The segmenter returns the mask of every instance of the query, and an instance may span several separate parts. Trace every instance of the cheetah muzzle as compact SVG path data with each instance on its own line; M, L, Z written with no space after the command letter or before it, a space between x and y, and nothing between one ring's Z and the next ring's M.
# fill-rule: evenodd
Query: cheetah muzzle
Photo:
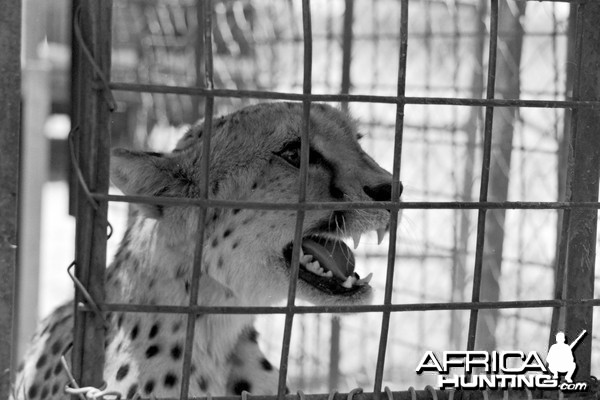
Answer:
M299 278L316 288L328 294L345 296L354 294L367 286L371 278L372 274L363 279L354 271L355 263L355 258L351 250L343 241L318 235L303 238L300 255L300 263ZM293 243L289 243L283 250L284 257L288 266L291 267L291 263Z

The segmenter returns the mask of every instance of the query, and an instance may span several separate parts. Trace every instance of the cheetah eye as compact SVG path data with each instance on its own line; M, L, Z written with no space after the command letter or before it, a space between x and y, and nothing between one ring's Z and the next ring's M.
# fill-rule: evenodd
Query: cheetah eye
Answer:
M296 168L300 168L300 142L292 142L285 145L282 150L273 154L277 155L283 159L291 165Z

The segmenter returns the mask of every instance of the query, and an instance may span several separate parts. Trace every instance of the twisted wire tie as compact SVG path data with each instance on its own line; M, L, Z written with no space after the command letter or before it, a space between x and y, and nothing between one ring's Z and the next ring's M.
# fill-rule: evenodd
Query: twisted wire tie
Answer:
M85 287L77 277L72 273L72 269L76 266L76 262L74 260L67 269L67 272L69 276L83 296L85 300L88 305L96 315L103 323L104 329L109 329L110 325L106 319L102 310L92 297ZM84 305L80 302L77 307Z
M65 355L72 347L68 346L61 356L60 361L65 371L70 382L65 385L64 391L65 393L78 396L80 400L92 400L101 399L105 396L109 396L115 400L120 400L122 396L120 392L112 390L106 390L106 382L104 382L101 388L96 388L91 386L79 387L66 360Z
M100 82L96 81L96 83L102 91L103 96L111 112L113 112L118 107L109 84L108 80L97 63L89 48L87 46L83 38L80 25L81 21L81 6L78 6L75 11L73 27L75 37L78 43Z
M82 189L87 201L91 205L95 212L104 217L109 231L107 234L107 239L110 239L113 233L113 229L112 225L108 220L108 216L99 206L95 199L93 198L88 186L84 179L83 174L79 166L79 161L75 152L74 136L79 132L79 126L74 126L68 134L68 143L70 155L70 161L80 187Z

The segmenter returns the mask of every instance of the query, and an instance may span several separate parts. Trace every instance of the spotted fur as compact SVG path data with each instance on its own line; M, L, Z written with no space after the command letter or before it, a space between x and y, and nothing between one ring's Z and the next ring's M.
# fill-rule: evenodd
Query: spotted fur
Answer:
M294 202L298 200L300 136L303 128L303 105L291 103L273 103L253 106L214 120L212 130L208 185L210 198L259 202ZM272 305L286 298L290 271L282 252L293 241L296 213L290 210L220 209L207 209L198 304L206 306ZM197 208L139 205L113 262L107 271L106 298L108 302L137 304L188 305L199 212ZM104 377L109 389L119 391L127 398L135 396L177 397L180 390L186 321L182 315L133 313L111 313L106 337ZM197 315L190 374L190 396L238 394L244 389L258 395L276 393L278 372L259 349L251 315L207 315ZM360 149L354 124L347 115L327 105L313 104L310 113L310 165L308 171L307 200L332 202L390 200L391 176ZM127 195L198 198L205 181L201 173L203 124L199 123L191 128L171 154L148 153L118 149L113 152L111 163L111 180ZM42 323L16 379L14 392L19 399L42 400L64 398L63 389L67 379L58 358L71 341L73 305L69 304L58 309ZM305 212L304 235L318 234L339 238L386 227L389 213L385 210L317 211ZM328 294L298 279L298 296L317 304L362 303L369 299L371 288L367 284L346 295Z

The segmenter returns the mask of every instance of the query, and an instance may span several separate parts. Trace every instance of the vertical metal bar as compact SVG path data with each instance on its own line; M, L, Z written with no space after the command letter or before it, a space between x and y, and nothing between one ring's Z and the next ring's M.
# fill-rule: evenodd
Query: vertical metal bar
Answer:
M488 71L486 94L486 99L493 99L495 91L495 81L498 31L498 0L491 0L490 15L490 33ZM486 106L484 126L484 136L481 179L479 201L483 202L487 201L491 155L492 130L494 110L493 106ZM483 263L483 257L486 217L486 209L480 209L478 213L477 235L473 287L471 301L478 302L480 298L480 293ZM467 350L474 350L478 316L478 310L474 309L470 313L468 333Z
M397 98L398 100L396 114L394 145L394 154L392 190L391 202L399 202L400 192L400 187L399 182L400 176L403 134L406 81L406 72L408 37L408 0L402 0L401 5L400 38L400 45L397 90ZM390 228L389 247L387 261L386 281L384 299L384 305L390 305L392 297L396 251L397 228L398 224L398 210L390 210ZM375 375L374 392L377 399L381 393L390 321L390 311L384 311L382 315L382 325L379 344Z
M295 303L296 291L299 268L299 261L302 238L303 225L305 214L305 210L299 210L297 214L292 254L290 277L290 283L288 291L287 308L284 329L282 352L281 356L277 398L282 399L285 394L289 355L294 312L292 308ZM304 47L303 76L303 94L311 94L312 88L312 32L310 0L302 0L303 41ZM298 202L303 204L306 200L306 190L308 178L309 146L310 112L311 100L307 99L303 101L303 128L301 134L301 158L299 178L299 191Z
M80 89L75 100L79 102L79 115L77 119L80 129L80 143L78 157L83 176L91 191L108 194L109 178L110 125L110 111L99 78L94 71L90 60L85 59L75 66L80 72ZM107 201L99 201L97 211L89 198L78 198L77 205L76 247L76 275L94 300L104 302L104 275L106 267L107 213ZM104 350L104 322L100 315L80 310L76 305L83 300L81 293L76 290L75 301L75 326L72 357L73 372L76 380L82 386L101 386L103 382ZM101 73L108 79L110 74L112 1L80 0L79 20L75 14L74 22L79 24L85 44L90 51Z
M72 39L75 37L74 28L74 24L71 24L71 57L70 80L70 111L71 127L78 126L80 113L79 94L81 90L80 83L81 79L79 67L82 63L81 54L77 41ZM69 193L69 215L75 216L77 212L77 202L79 198L79 188L75 172L71 162L69 164L68 171ZM71 16L70 20L74 22L74 16L77 10L80 6L81 0L72 0L71 7ZM79 135L73 136L73 146L77 154L79 147Z
M340 358L341 322L339 316L333 315L331 319L331 330L329 360L329 376L328 383L330 391L337 389L339 384L340 374L339 366Z
M203 77L206 68L205 63L205 27L204 25L205 17L203 4L204 0L196 0L196 11L197 23L196 34L194 40L194 55L196 78L196 86L202 87L206 84L204 75ZM200 107L203 99L199 96L193 96L191 101L192 103L192 115L194 120L202 117L200 114Z
M486 24L484 20L487 13L487 4L486 0L481 0L473 6L468 15L476 22L476 35L471 51L471 55L478 64L472 74L470 86L472 98L479 98L483 95L484 87L484 56ZM466 155L463 170L463 180L461 201L471 201L475 169L475 160L477 133L478 127L482 125L483 116L480 107L472 107L465 128L467 137L466 148ZM453 276L453 301L464 301L464 295L468 245L471 222L471 212L463 209L460 213L459 242L459 263L456 267ZM457 348L462 337L464 325L464 314L454 309L451 313L451 343Z
M341 90L341 94L349 94L351 83L351 65L352 53L353 35L354 7L354 0L345 0L345 9L343 21L342 55L342 67ZM348 107L348 102L342 102L342 109L347 111Z
M519 98L521 90L520 71L524 31L520 20L526 13L526 2L518 2L512 5L508 2L504 1L499 4L498 17L498 43L503 50L498 57L495 78L498 83L497 93L500 98ZM490 146L495 147L490 159L488 194L486 200L507 201L513 150L515 125L518 110L513 107L502 107L495 111L496 115L493 126L494 137ZM482 256L486 265L481 271L481 288L479 292L482 301L498 301L500 297L500 277L502 273L506 210L495 209L487 211ZM479 314L477 331L481 334L476 338L475 346L480 350L493 351L497 348L495 335L500 315L499 310L482 310Z
M342 67L341 94L349 94L351 85L351 69L353 34L354 8L354 0L345 0L345 9L343 21L342 56ZM332 390L338 387L340 376L339 366L340 356L340 345L341 327L340 318L334 314L331 319L331 335L330 346L329 369L329 389ZM342 102L341 107L343 111L348 111L348 102Z
M598 219L598 210L572 209L568 225L566 299L590 299L594 297L596 242ZM600 124L600 114L597 109L582 108L577 111L571 145L573 156L569 168L572 175L569 201L578 202L589 201L597 203L600 177L600 136L597 128ZM598 65L600 65L600 43L597 23L600 18L600 2L588 2L578 4L579 25L577 29L580 36L581 50L576 61L577 68L576 77L578 94L575 100L584 100L597 99L600 95L600 83L598 79ZM588 338L592 338L593 307L567 307L565 322L567 338L572 341L585 329L588 333ZM592 344L592 340L588 339L580 342L574 349L574 355L577 362L576 378L581 380L590 377Z
M567 93L572 89L571 100L579 99L579 75L575 70L575 64L579 65L575 60L581 60L582 36L579 32L583 22L583 14L577 4L571 4L570 7L568 44L575 42L574 49L568 45L566 88ZM563 300L565 293L566 276L565 278L567 261L569 229L571 214L571 209L565 209L562 213L562 219L560 225L555 271L554 298ZM571 199L571 186L573 171L570 167L573 163L573 155L571 143L575 143L575 136L577 132L577 118L578 108L571 109L571 116L565 111L565 120L562 144L566 151L566 155L559 157L559 166L566 170L564 174L564 198L559 198L559 200ZM549 337L548 347L555 343L554 335L559 330L564 329L564 310L559 308L553 308ZM572 135L568 137L568 129Z
M0 59L0 88L0 149L4 150L0 162L0 273L2 277L0 281L0 399L7 399L10 387L13 355L15 348L13 341L13 332L15 317L17 250L17 227L20 130L21 68L20 61L21 53L21 2L6 0L0 0L0 54L4 55Z
M202 141L202 156L200 172L204 179L200 188L200 198L207 199L209 191L210 139L211 141L214 102L214 98L210 92L213 88L212 20L213 0L205 0L201 2L202 11L198 14L203 16L204 20L198 21L198 25L203 27L204 55L204 86L208 91L205 101L205 116ZM191 306L197 305L202 265L204 241L205 224L207 209L202 206L199 210L197 225L197 238L194 256L189 304ZM196 314L188 314L184 352L180 399L187 400L189 396L190 373L196 322Z

